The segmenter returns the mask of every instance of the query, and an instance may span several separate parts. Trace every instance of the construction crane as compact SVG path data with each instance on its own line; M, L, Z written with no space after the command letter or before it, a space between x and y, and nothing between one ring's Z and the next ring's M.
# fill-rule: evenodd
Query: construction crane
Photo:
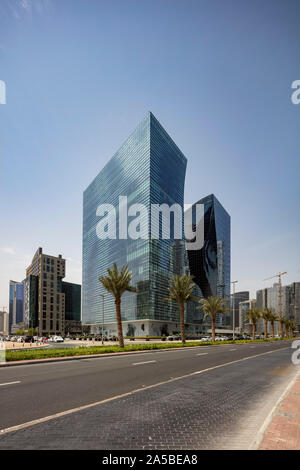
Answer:
M278 285L279 283L278 292L278 313L280 317L282 313L282 304L281 299L282 295L281 288L282 287L281 278L282 275L287 274L287 272L281 272L271 277L264 279L264 281L272 279L278 277Z

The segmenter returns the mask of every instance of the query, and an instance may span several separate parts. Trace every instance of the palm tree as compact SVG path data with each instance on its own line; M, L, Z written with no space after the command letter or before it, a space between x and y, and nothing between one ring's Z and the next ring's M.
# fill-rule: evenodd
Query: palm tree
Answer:
M271 313L270 321L271 325L272 336L273 340L275 335L274 328L275 321L278 321L278 315L276 313L272 312Z
M216 315L219 314L224 313L228 311L228 309L226 306L226 302L223 298L215 296L216 297L209 297L206 299L200 299L199 301L202 305L198 307L195 308L199 309L203 309L205 313L204 317L205 319L208 315L211 319L212 339L213 343L215 340L215 325Z
M285 317L281 314L277 316L277 321L279 321L280 325L280 336L283 337L284 335L284 326L286 321Z
M256 330L256 325L259 318L261 318L261 310L258 308L251 308L253 309L249 309L246 315L246 319L252 322L252 339L255 340Z
M284 322L285 330L285 337L288 337L289 333L289 320L287 319L285 319L285 324Z
M297 330L297 326L295 322L293 321L291 321L291 335L294 336L294 331Z
M191 282L194 276L190 276L186 274L180 275L182 276L175 275L172 279L170 287L168 288L170 296L166 298L163 298L163 301L171 301L179 303L180 316L180 320L181 338L183 345L185 342L184 316L184 306L187 301L192 300L199 300L194 297L193 298L192 294L194 290L195 284Z
M122 267L119 273L116 263L114 263L112 270L108 268L107 270L108 276L100 276L99 280L105 289L113 295L115 299L116 313L116 319L117 323L119 344L120 348L124 348L124 342L122 329L121 310L121 297L125 291L133 292L137 293L138 289L130 285L131 280L132 276L132 272L129 271L127 266Z
M268 308L263 309L261 316L264 320L264 339L268 338L267 337L268 322L270 321L273 315L272 309Z
M293 336L293 331L297 328L294 322L295 321L290 320L286 320L286 333L287 337L289 336Z

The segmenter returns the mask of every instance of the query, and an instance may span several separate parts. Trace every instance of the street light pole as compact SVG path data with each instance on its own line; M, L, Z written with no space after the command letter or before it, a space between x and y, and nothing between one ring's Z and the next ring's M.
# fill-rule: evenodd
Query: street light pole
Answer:
M231 284L233 284L233 290L232 301L233 317L233 342L235 339L235 304L234 300L235 292L235 284L239 281L231 281Z
M99 294L101 295L103 300L102 307L102 345L104 345L104 302L105 294Z

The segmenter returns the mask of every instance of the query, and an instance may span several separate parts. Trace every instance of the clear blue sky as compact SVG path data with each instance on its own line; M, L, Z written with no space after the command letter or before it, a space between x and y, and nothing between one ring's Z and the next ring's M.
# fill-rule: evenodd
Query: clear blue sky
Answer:
M213 191L232 217L232 279L240 280L236 290L250 289L253 296L256 289L272 284L261 280L281 270L288 271L283 283L300 281L299 204L300 197L299 180L300 106L291 103L291 83L300 77L300 1L293 0L0 0L0 77L7 85L7 105L0 105L0 200L1 220L0 243L0 305L8 306L8 279L21 280L36 249L41 245L48 254L61 254L67 258L67 280L81 283L82 192L149 110L158 118L188 159L185 202L192 203Z

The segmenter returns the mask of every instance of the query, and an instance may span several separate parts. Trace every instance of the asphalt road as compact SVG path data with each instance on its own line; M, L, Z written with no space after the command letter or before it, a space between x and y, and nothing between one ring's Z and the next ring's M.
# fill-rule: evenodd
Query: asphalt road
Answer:
M241 432L235 438L239 440L235 448L245 448L272 407L291 379L297 368L291 364L291 341L213 346L177 350L142 352L137 354L41 364L18 366L0 369L0 430L68 410L118 396L118 399L31 427L0 436L0 448L129 448L213 448L211 442L217 442L216 435L225 425L233 444L232 429L238 429L236 418L239 422L242 416L254 412L249 419L247 434L241 444ZM174 427L187 421L185 447L174 441ZM155 446L150 435L144 443L144 438L149 432L162 438ZM200 445L199 440L199 427L206 430ZM87 429L91 426L93 438L86 440ZM128 432L132 427L131 434L136 435L131 442L127 442ZM143 388L147 389L125 397L121 395ZM196 433L188 431L189 423L193 423ZM217 448L227 445L222 432L222 441ZM259 403L258 409L252 410L253 403ZM33 431L36 437L34 443L30 437ZM105 434L98 437L101 429L105 429ZM149 389L146 387L170 381ZM164 430L161 435L157 426ZM168 416L163 415L169 407ZM172 379L187 376L177 381ZM202 400L199 406L199 392ZM114 427L108 433L109 425ZM127 413L122 422L123 412ZM79 425L78 432L73 431ZM94 417L99 413L99 420ZM144 429L145 422L148 427Z

